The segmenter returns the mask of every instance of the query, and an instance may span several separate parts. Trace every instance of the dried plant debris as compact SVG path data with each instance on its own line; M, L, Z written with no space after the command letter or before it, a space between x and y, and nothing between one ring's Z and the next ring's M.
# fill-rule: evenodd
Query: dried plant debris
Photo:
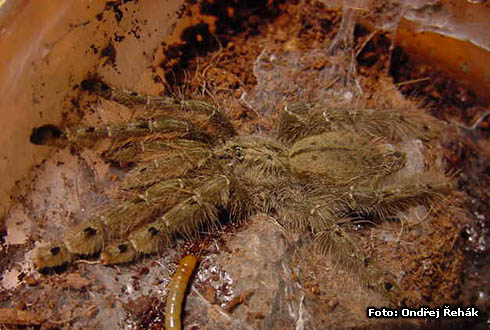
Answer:
M396 143L406 139L418 139L428 142L438 134L439 122L414 108L364 109L351 104L337 105L331 108L300 103L287 104L279 115L274 135L238 135L224 113L214 104L207 101L144 96L110 87L101 81L82 82L88 91L108 100L138 109L138 118L126 123L100 126L85 126L54 128L50 125L33 131L46 133L47 139L37 136L33 140L40 144L53 145L71 145L81 148L92 146L102 139L110 140L111 146L101 154L107 161L127 170L116 195L118 202L67 233L61 241L38 249L34 259L37 269L44 272L70 263L77 259L100 255L103 264L117 264L131 262L141 256L156 253L168 247L179 237L195 238L200 231L216 228L224 214L235 222L260 212L274 214L281 225L287 230L313 233L317 249L350 269L355 270L367 285L392 297L398 303L397 283L387 280L376 264L368 261L360 248L337 223L356 214L368 214L387 219L413 206L423 205L429 208L453 191L452 180L441 171L431 170L406 176L394 183L389 179L406 166L406 154L395 147Z

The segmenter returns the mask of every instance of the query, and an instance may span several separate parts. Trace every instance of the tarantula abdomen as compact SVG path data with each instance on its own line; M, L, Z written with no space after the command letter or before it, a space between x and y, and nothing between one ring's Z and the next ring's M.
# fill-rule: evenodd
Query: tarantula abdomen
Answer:
M375 183L377 178L382 178L402 168L405 164L405 158L404 154L387 150L378 145L372 143L369 138L347 131L335 131L312 136L306 137L294 143L290 150L289 157L290 164L295 172L313 174L326 184L343 185L351 185L366 181Z

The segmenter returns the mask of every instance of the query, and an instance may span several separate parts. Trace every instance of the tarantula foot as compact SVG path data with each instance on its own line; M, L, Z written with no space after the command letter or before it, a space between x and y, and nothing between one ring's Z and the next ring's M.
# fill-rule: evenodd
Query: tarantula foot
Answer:
M136 251L143 254L152 254L157 252L161 250L167 240L165 224L158 222L153 222L143 227L139 230L130 234L129 236L129 240Z
M48 124L33 129L29 139L32 144L37 145L42 145L47 146L58 147L62 148L66 145L68 141L65 133L58 127L54 125Z
M102 95L110 90L110 87L102 81L98 79L87 79L83 81L82 81L80 85L83 90L99 95Z
M367 265L367 279L368 287L378 292L386 298L390 300L394 305L399 305L402 298L403 294L394 275L390 273L380 271L380 269L373 265Z
M68 233L65 237L64 242L68 250L73 253L80 255L87 256L91 256L99 253L102 249L104 245L104 230L100 225L91 223L87 223Z
M39 272L44 274L48 273L52 270L55 270L57 272L61 271L74 261L75 255L69 251L63 243L53 244L52 245L38 248L35 254L33 262L36 268Z
M362 260L365 258L361 250L354 244L343 230L339 226L333 230L329 231L324 231L316 234L314 241L316 249L321 253L331 258L335 262L353 270L360 270L363 266Z
M137 258L138 254L130 242L118 242L120 243L115 243L105 247L103 252L102 252L100 257L101 261L104 265L119 264L129 263L133 261Z

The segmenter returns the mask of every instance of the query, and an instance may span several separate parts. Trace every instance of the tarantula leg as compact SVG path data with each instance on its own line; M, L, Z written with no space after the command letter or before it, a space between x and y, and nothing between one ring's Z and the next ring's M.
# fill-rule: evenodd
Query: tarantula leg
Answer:
M280 115L278 130L279 137L284 141L293 142L305 136L340 130L345 130L349 129L354 132L359 132L371 136L384 137L398 141L408 137L430 140L434 138L439 134L441 125L437 120L421 111L412 109L389 108L385 109L369 109L357 108L349 104L334 105L328 108L321 106L313 106L299 102L286 105Z
M36 268L39 272L43 273L47 272L52 269L63 268L67 266L73 262L76 258L75 254L71 253L63 243L57 243L49 246L43 247L38 248L35 253L33 261Z
M103 213L100 217L102 221L112 236L121 237L127 234L149 219L157 215L163 205L156 203L148 203L141 199L132 199L122 203L116 207L110 209Z
M307 104L302 102L295 102L286 104L280 113L279 120L277 128L279 137L283 140L289 142L293 142L302 137L306 135L306 128L309 123L308 116L311 111L311 107ZM316 134L322 132L318 128L314 130L313 129L312 134Z
M226 137L231 137L237 133L225 115L213 105L207 102L196 100L179 100L174 98L163 96L156 96L142 95L124 90L111 87L99 80L95 79L90 79L82 82L82 88L90 92L100 96L108 100L113 101L128 107L143 106L147 109L153 109L157 111L162 111L167 115L171 112L185 117L187 113L193 116L188 118L193 121L196 120L202 123L209 123L215 130L214 135ZM206 125L198 125L205 127Z
M227 176L223 175L220 175L213 177L206 181L198 188L194 190L194 194L193 198L199 203L204 202L210 203L217 206L223 207L227 207L230 197L230 189L231 181Z
M182 100L179 104L183 111L199 112L205 114L209 119L209 123L218 130L216 133L221 136L226 137L231 137L236 135L236 130L225 115L220 110L210 103L197 100Z
M193 191L193 195L179 203L166 212L162 218L145 226L129 235L129 240L138 253L151 254L159 251L164 245L168 243L171 237L177 235L191 236L199 231L203 225L214 225L218 220L218 211L217 207L225 207L228 205L230 196L230 181L226 176L220 175L211 178L203 182L201 186Z
M201 174L211 173L216 169L218 165L214 160L208 150L197 151L194 153L189 153L185 151L173 153L163 156L156 155L155 158L135 167L129 171L122 184L122 189L129 189L149 186L160 181L181 177L187 175L190 171L199 170Z
M167 229L165 225L160 219L156 221L144 226L140 229L134 232L129 235L129 240L131 244L138 253L145 254L152 254L162 250L164 246L170 242L170 237L168 233Z
M117 242L109 245L105 247L100 257L101 261L104 265L129 263L135 260L138 256L138 254L131 243L132 242L126 241L128 242Z
M124 237L149 219L153 218L160 212L167 211L174 206L180 201L193 195L193 189L200 180L192 180L180 179L170 179L152 185L144 190L131 190L126 193L133 197L117 206L113 207L102 213L100 217L104 224L112 235L118 237Z
M146 138L142 140L124 141L115 144L108 150L103 153L103 157L113 163L119 163L120 167L125 167L125 165L149 160L168 155L172 153L180 154L192 160L197 160L211 157L211 152L209 146L206 144L198 141L182 139L178 139L170 141L163 141L159 139L150 139Z
M354 271L362 280L370 288L382 294L395 304L399 303L399 290L396 281L391 274L386 274L379 269L373 262L369 262L362 251L349 237L345 231L336 224L331 224L331 229L317 233L315 237L314 243L320 252L330 257L334 263L338 263L349 270Z
M123 203L116 208L110 210L102 216L105 225L109 227L111 232L118 232L120 237L131 231L152 216L166 208L170 207L170 211L167 212L168 216L173 218L171 210L184 211L180 216L195 216L190 212L186 212L186 207L176 207L178 201L190 196L194 196L202 194L206 196L213 195L213 193L209 191L215 188L215 193L225 192L225 196L214 201L218 203L224 198L227 198L226 189L217 188L208 180L205 184L206 189L197 189L193 190L193 185L189 180L183 179L174 179L154 184L138 195L139 197ZM130 234L128 242L117 243L106 247L101 255L101 259L104 264L109 264L124 263L132 261L140 254L150 254L160 251L168 242L170 238L169 229L160 219L149 224ZM203 213L199 217L204 218ZM181 202L180 205L185 204Z
M218 209L213 205L206 202L198 202L195 198L190 198L180 203L166 213L163 218L168 231L173 235L179 235L184 236L187 238L193 238L204 225L215 224L218 220Z
M173 234L182 234L190 236L198 231L204 225L212 225L216 223L218 219L218 212L217 207L225 208L228 206L230 197L230 181L225 175L220 175L212 178L206 181L198 188L194 190L194 195L180 203L166 213L163 218L169 232Z
M139 105L150 105L153 107L160 107L171 106L175 104L175 100L173 98L161 96L157 97L142 95L121 89L113 88L102 81L98 79L88 79L81 82L82 89L111 101L113 101L128 107L133 107Z
M277 204L281 206L276 209L282 221L280 222L286 227L292 230L296 230L303 231L313 229L314 232L321 232L335 228L334 224L336 219L335 215L341 213L342 209L338 200L340 198L334 193L328 192L305 184L303 187L295 187L292 189L286 186L279 194Z
M320 253L331 257L333 261L342 265L350 269L354 269L358 270L363 268L365 256L356 244L351 240L349 236L342 228L335 224L328 224L326 226L331 228L330 229L319 232L315 234L314 243Z
M336 216L342 213L342 207L338 200L335 196L325 196L325 198L321 198L321 192L311 191L306 193L306 197L288 194L293 200L297 199L296 203L292 203L286 208L280 210L280 214L294 217L286 219L286 222L299 223L296 227L302 229L308 224L315 234L313 243L316 250L330 258L332 262L358 274L369 287L375 289L395 302L396 283L386 280L386 276L378 269L374 263L368 261L363 252L359 247L341 227L337 224ZM322 200L330 200L326 203L321 203ZM380 283L386 284L386 286L380 285ZM311 204L312 201L317 203Z
M157 183L149 187L143 192L138 194L138 197L150 204L155 203L167 205L171 207L175 205L180 201L191 196L193 192L194 187L199 183L199 180L182 179L176 178L178 179L169 179L162 182Z
M80 127L72 132L67 132L68 139L76 143L86 143L91 140L99 138L110 138L118 140L144 136L150 134L159 135L170 134L171 138L178 137L203 141L208 142L212 140L210 136L199 127L190 121L183 119L168 117L159 117L155 118L143 119L123 124L116 124L103 126L85 127Z
M69 252L79 255L88 256L94 255L100 252L104 245L105 234L103 228L100 224L96 223L88 222L69 232L65 235L64 242Z

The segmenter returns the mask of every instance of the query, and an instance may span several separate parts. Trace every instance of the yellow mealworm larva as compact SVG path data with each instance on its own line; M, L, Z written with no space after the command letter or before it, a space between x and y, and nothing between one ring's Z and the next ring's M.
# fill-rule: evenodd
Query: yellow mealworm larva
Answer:
M177 330L182 329L181 320L182 305L188 283L191 276L197 263L198 259L195 255L188 255L182 258L169 286L169 293L168 293L165 311L166 315L165 320L165 328L168 330Z

